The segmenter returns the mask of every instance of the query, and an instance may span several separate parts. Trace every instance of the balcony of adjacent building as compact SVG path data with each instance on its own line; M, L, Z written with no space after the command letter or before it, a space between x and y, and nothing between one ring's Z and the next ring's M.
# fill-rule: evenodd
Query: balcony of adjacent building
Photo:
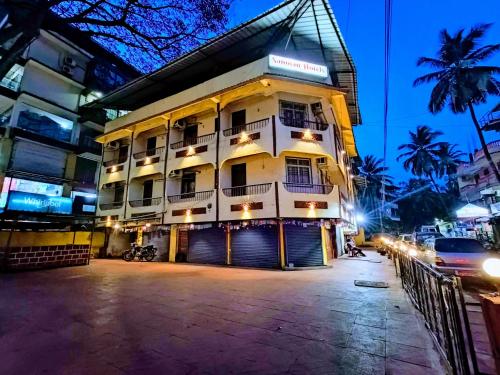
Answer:
M24 73L24 67L18 64L15 64L0 81L0 95L4 95L12 99L17 98L21 83Z
M492 110L487 113L480 119L480 123L482 130L487 131L500 131L500 104L499 102Z
M165 128L161 127L153 130L142 133L135 139L132 152L132 163L130 173L130 178L149 176L157 174L163 176L165 167L165 160L166 150L165 146L166 142L166 138Z
M165 222L170 223L185 223L215 221L216 190L214 189L215 175L215 170L212 164L199 165L199 166L175 170L169 173L166 184L168 209L165 215Z
M206 111L185 118L174 120L170 133L168 160L169 169L179 170L202 165L209 163L215 164L216 156L216 141L215 122L216 116L213 111Z
M151 175L132 178L129 183L128 200L128 205L126 214L126 218L137 217L144 215L151 215L163 212L163 174L157 174L155 175Z
M128 180L129 152L130 140L127 138L105 144L103 150L103 161L101 171L101 183L110 183L124 180Z
M124 211L124 197L126 184L124 180L115 182L102 184L99 191L98 201L98 205L96 215L102 217L112 216L116 216L122 218Z
M277 184L275 175L278 165L278 160L266 153L260 153L260 154L230 159L224 162L220 169L220 185L221 189L220 198L220 219L225 221L267 218L277 217L276 202L276 186Z

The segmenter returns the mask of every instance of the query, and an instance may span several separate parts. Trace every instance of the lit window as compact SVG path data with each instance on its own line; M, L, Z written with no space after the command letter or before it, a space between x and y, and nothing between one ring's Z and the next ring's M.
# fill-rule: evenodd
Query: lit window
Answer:
M286 158L286 167L287 181L288 183L303 184L311 184L312 182L311 162L310 159L294 158Z

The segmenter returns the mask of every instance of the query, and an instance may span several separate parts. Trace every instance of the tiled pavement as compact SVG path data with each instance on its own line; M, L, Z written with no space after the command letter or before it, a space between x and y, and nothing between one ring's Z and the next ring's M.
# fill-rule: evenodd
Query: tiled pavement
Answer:
M196 374L201 373L236 374L439 374L443 372L429 336L413 307L408 302L389 262L375 253L368 251L368 260L339 259L328 269L293 272L270 271L157 263L127 263L115 260L95 260L88 266L15 274L0 274L0 374ZM353 279L387 281L391 286L387 289L354 287Z

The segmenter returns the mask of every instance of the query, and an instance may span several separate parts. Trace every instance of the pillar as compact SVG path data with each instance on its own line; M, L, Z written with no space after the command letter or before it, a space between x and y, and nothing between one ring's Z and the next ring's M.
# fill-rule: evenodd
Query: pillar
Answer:
M176 257L177 247L178 229L178 225L174 224L170 226L170 230L169 249L169 262L175 263Z

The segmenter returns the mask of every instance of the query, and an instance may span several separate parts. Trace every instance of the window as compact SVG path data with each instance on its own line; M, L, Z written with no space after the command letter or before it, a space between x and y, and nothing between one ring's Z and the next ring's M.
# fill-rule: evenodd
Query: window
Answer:
M69 120L34 107L27 107L20 111L17 126L22 129L50 138L60 141L70 143L72 138L73 122Z
M181 194L185 197L194 197L196 188L196 173L192 171L184 171L182 176L181 185Z
M490 169L486 168L483 173L485 175L483 176L488 176L489 174L489 170Z
M233 128L236 127L245 125L246 121L246 110L239 110L241 111L232 112L231 115L231 125Z
M98 166L97 162L92 160L80 157L77 157L76 163L75 170L74 180L86 184L94 184L96 175L97 166Z
M304 123L307 118L307 108L306 104L290 102L286 101L280 101L280 116L282 121L285 126L289 126L302 128L306 127Z
M300 184L312 184L311 161L310 159L294 158L286 158L286 173L287 183Z
M146 151L147 156L154 156L156 152L156 142L157 138L155 137L151 137L147 139L147 145L146 143L147 153Z
M117 202L115 203L121 202L119 203L123 202L124 196L124 190L125 186L122 182L121 184L116 184L115 187L114 194L114 198L113 202Z

